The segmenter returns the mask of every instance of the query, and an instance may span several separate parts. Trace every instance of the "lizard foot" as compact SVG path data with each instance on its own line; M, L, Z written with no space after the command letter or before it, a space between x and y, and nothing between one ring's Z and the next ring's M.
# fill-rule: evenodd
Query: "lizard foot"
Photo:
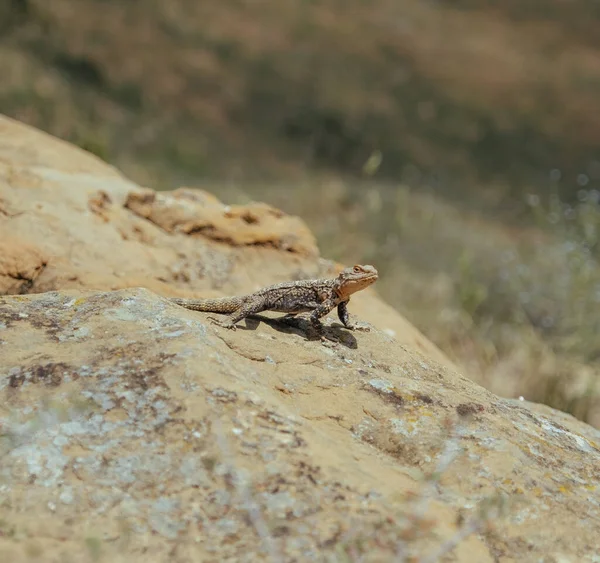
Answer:
M212 317L209 316L208 319L210 319L212 323L224 328L232 330L236 330L236 328L235 324L230 322L231 321L223 321L219 319Z
M346 325L346 328L353 331L359 331L368 332L371 330L369 325L361 323L354 323L352 324Z

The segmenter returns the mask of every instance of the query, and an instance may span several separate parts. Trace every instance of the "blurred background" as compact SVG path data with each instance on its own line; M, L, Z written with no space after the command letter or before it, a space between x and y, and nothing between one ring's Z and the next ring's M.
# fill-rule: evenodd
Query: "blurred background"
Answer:
M547 403L600 428L600 3L583 0L403 0L51 0L3 0L0 4L0 111L76 144L120 168L136 182L161 190L185 185L205 188L230 204L260 199L304 218L316 234L324 256L348 263L373 263L382 272L378 291L477 381L500 395Z

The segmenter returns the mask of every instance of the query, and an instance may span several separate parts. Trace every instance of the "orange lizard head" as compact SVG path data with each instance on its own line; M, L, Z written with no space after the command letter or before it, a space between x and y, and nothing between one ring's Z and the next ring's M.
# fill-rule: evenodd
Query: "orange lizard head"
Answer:
M336 279L336 283L335 290L342 299L347 299L353 294L373 284L378 278L378 273L375 267L371 265L356 265L342 270Z

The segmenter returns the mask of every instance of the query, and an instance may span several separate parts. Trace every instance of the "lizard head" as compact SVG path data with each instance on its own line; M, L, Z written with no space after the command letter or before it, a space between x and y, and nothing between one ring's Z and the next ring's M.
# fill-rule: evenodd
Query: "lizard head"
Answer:
M341 271L336 280L336 290L339 296L343 299L349 298L352 294L365 288L377 281L378 275L376 268L371 265L356 265Z

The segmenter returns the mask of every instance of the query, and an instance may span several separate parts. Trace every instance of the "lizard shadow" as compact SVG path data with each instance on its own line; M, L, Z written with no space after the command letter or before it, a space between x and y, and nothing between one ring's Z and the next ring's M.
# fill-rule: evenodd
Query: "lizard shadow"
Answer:
M289 334L298 334L305 337L309 341L314 341L318 342L320 340L309 320L300 317L288 319L271 317L258 314L253 314L245 318L245 326L241 324L237 325L238 330L256 330L260 322L263 322L279 332ZM323 331L323 336L328 340L334 343L338 343L350 349L358 349L358 344L356 338L350 331L337 322L330 326L324 326Z

